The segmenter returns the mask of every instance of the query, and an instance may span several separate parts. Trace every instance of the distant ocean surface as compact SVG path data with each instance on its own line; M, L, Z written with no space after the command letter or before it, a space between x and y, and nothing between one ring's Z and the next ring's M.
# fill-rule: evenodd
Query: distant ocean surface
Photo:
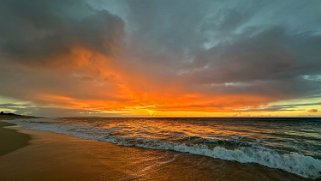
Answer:
M317 178L321 177L321 119L297 118L70 118L48 119L40 118L42 119L14 120L7 121L29 128L37 130L43 130L70 135L85 139L104 141L123 146L129 146L161 150L168 150L205 156L223 160L235 161L242 163L254 163L268 167L278 169L308 178Z

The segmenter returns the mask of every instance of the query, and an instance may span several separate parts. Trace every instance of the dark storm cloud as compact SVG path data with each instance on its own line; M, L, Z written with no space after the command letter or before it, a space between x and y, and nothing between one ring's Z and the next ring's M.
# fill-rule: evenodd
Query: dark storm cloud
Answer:
M35 61L44 61L53 56L59 56L63 54L68 54L71 48L76 47L80 47L106 54L111 54L115 50L119 48L123 32L123 23L121 19L111 14L105 10L98 11L93 9L82 0L78 1L68 0L54 0L50 1L36 0L29 1L27 0L0 0L0 53L8 59L13 60L34 62Z
M133 35L132 42L135 45L139 44L142 48L132 48L130 56L142 61L146 64L150 64L149 68L156 64L156 68L146 71L159 72L161 79L165 77L182 82L187 89L209 93L246 93L287 98L305 96L319 93L321 88L320 82L306 79L306 75L317 76L321 74L321 28L319 24L321 20L320 1L311 1L307 2L297 1L256 1L250 0L245 2L227 1L208 1L204 0L198 1L159 1L152 0L148 1L128 1L128 21L131 25L127 31ZM161 71L156 70L161 66Z

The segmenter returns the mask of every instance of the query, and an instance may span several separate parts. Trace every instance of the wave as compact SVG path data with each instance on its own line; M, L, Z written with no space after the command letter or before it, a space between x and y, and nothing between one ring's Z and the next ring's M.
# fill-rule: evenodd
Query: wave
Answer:
M260 146L253 147L240 147L236 149L231 150L221 146L217 146L212 149L205 145L192 145L169 143L162 141L143 138L116 138L106 137L106 138L98 140L110 142L118 145L127 146L132 146L144 148L163 150L168 150L205 156L224 160L235 161L242 163L254 163L273 168L281 169L285 171L299 175L306 178L317 178L321 176L321 160L316 159L310 156L306 156L298 153L282 154L274 150Z
M57 133L70 135L84 139L89 139L108 142L123 146L131 146L143 148L162 150L168 150L205 156L223 160L236 161L242 163L254 163L273 168L279 169L308 178L316 178L321 177L321 160L294 152L288 153L282 153L266 147L255 144L250 144L246 145L242 144L238 144L232 147L227 144L220 144L213 146L209 146L205 144L201 144L177 142L166 140L127 136L128 137L122 136L109 135L113 130L119 128L112 128L105 130L93 127L87 128L68 125L50 124L43 124L26 122L16 121L9 121L33 129L51 131ZM190 137L189 139L200 139L198 138ZM220 143L221 139L216 141Z

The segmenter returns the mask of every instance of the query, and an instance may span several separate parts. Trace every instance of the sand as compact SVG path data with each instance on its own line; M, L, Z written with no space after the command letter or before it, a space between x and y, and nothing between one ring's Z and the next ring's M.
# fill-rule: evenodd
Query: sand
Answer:
M61 181L68 180L139 180L243 180L305 180L302 178L279 170L262 167L252 164L242 164L214 159L198 156L168 151L161 151L119 146L104 142L79 139L74 137L42 131L34 131L18 127L12 128L24 134L30 135L32 138L27 146L22 147L4 155L0 156L0 180L17 180L17 181L57 180ZM16 139L9 138L8 143ZM12 135L12 137L17 137L17 135ZM1 141L4 138L0 137Z
M14 124L7 123L3 122L0 122L0 156L11 152L27 145L28 145L30 138L30 136L29 135L17 132L16 130L8 129L5 127L14 126Z

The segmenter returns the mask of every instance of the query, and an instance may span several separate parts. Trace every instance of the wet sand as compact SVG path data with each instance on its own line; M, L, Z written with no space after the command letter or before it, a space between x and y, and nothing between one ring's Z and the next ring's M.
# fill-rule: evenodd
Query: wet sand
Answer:
M30 144L24 147L7 154L0 156L0 180L86 180L258 180L262 181L267 180L306 180L302 178L276 169L271 169L253 164L243 164L187 154L178 153L169 151L161 151L119 146L103 142L79 139L74 137L41 131L35 131L29 130L19 127L14 127L20 132L31 136Z
M7 123L3 122L0 122L0 156L11 152L27 145L28 145L30 138L30 136L29 135L20 133L15 130L9 129L5 127L12 126L14 126L14 124Z

